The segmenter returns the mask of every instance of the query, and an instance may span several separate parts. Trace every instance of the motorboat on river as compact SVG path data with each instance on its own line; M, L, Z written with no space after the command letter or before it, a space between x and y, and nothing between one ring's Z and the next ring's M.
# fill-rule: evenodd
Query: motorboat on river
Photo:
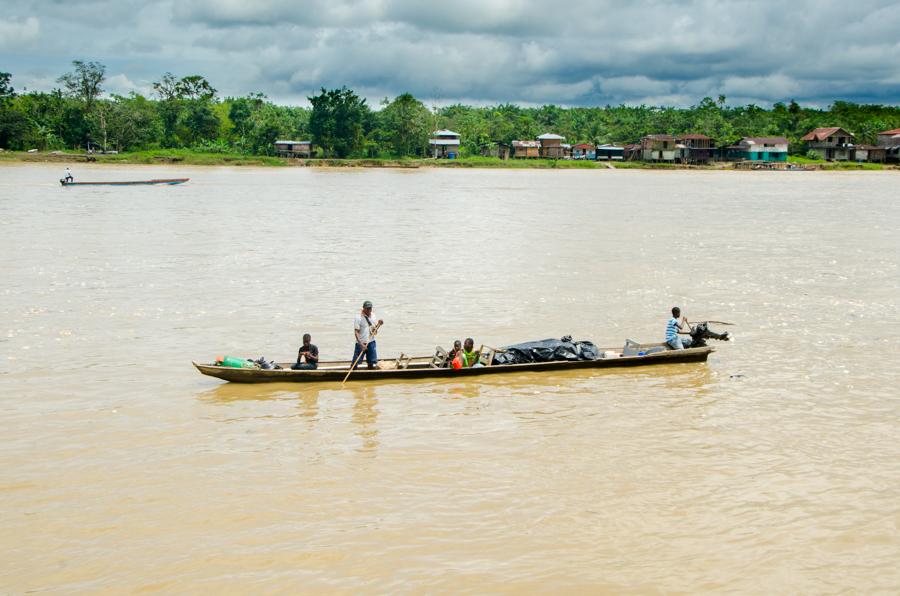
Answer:
M190 178L177 178L175 179L157 179L130 181L81 181L77 182L73 181L60 180L60 184L65 187L70 186L123 186L146 185L175 185L187 182Z
M631 348L601 348L599 357L592 359L564 360L510 364L490 364L483 366L457 369L439 365L435 356L407 357L403 355L396 358L380 360L377 370L359 366L348 376L352 361L322 361L315 370L291 370L292 363L277 363L280 369L246 368L236 368L212 364L192 363L200 373L234 383L305 382L341 382L345 379L356 382L373 381L383 379L401 380L466 378L508 373L538 373L554 371L642 367L693 362L705 362L715 348L708 346L675 350L667 349L663 343L651 344L632 344Z

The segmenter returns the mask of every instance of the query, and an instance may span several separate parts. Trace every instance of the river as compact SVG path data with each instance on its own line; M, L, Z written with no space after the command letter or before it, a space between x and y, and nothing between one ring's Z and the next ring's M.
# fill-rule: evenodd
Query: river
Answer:
M896 172L805 172L279 169L74 165L77 180L190 176L182 187L59 187L60 166L1 164L0 171L0 551L0 591L239 593L575 592L896 593L900 588L900 239L900 179ZM467 336L490 346L568 334L606 346L661 340L670 307L680 305L689 319L731 321L735 342L718 344L708 363L638 369L487 377L484 381L250 386L229 385L198 374L190 364L224 354L292 360L304 332L310 332L324 359L346 359L352 351L352 319L365 299L386 322L378 338L380 356L427 353Z

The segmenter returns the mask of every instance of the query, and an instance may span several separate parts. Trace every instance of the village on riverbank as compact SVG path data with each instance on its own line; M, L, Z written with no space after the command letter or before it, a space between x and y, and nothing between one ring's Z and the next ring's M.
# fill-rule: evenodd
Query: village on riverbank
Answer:
M75 59L72 72L59 76L60 90L15 92L11 73L0 73L0 161L332 167L620 168L783 169L895 169L900 167L900 108L891 105L859 104L837 100L825 108L776 101L769 109L754 105L729 105L724 95L707 97L688 107L654 106L521 106L509 103L490 106L428 105L408 92L371 107L363 97L347 87L324 89L308 98L310 107L279 105L260 94L220 98L216 89L200 74L178 78L168 72L152 84L152 95L104 95L105 65Z
M855 135L841 127L815 128L800 139L806 157L789 160L789 140L784 137L744 137L734 143L719 145L709 136L696 133L680 134L651 134L643 136L638 142L623 144L566 143L566 137L553 133L543 133L533 140L514 140L510 143L497 142L486 145L480 156L502 160L551 160L625 163L629 165L710 166L718 163L737 168L766 169L784 169L801 165L809 169L818 163L849 165L899 163L900 159L900 128L878 132L876 145L854 143ZM460 133L445 129L434 131L429 142L432 158L453 160L462 158ZM312 141L277 140L274 146L276 154L286 158L310 160L315 153Z
M186 149L127 152L89 150L85 152L55 151L0 151L0 161L49 162L88 162L114 164L154 164L335 167L458 167L564 169L614 168L645 169L685 168L690 169L804 169L900 169L900 128L877 133L877 144L854 143L855 135L841 127L815 128L801 138L802 145L795 154L789 153L790 142L784 137L744 137L734 143L719 145L710 137L700 133L646 135L636 142L623 144L567 143L564 135L545 133L532 140L515 140L510 143L491 143L477 156L468 156L461 150L462 134L446 129L435 131L429 141L431 156L398 158L348 158L342 159L318 157L312 141L277 140L273 145L274 156L208 153Z
M545 133L532 140L514 140L509 143L496 142L486 144L479 155L466 155L461 134L447 129L434 131L429 140L430 155L394 158L364 157L338 158L323 157L312 141L275 140L271 156L206 152L189 149L177 149L122 152L89 145L87 151L8 151L0 148L0 161L45 162L83 162L113 164L153 164L336 167L460 167L554 169L624 168L629 169L750 169L757 170L900 169L900 128L877 132L877 144L855 143L855 134L841 127L819 127L799 139L799 147L793 147L786 137L744 137L733 143L719 144L712 138L700 133L672 134L647 134L634 143L567 143L564 135Z

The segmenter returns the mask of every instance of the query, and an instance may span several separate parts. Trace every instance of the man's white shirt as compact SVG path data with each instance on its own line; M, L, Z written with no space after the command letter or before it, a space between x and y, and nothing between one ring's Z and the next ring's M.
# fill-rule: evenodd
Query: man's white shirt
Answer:
M360 313L355 316L354 323L354 329L359 331L359 338L362 343L368 343L371 339L371 328L369 323L366 319L366 316ZM371 326L375 325L377 321L370 318Z

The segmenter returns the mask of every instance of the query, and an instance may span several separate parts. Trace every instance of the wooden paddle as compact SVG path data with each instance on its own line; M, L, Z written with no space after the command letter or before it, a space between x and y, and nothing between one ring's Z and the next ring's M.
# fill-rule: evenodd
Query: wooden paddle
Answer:
M379 323L371 327L371 334L369 342L366 342L366 344L352 364L350 369L347 374L342 381L342 386L344 385L351 374L360 360L367 350L368 343L371 343L376 335L381 325L380 321Z

